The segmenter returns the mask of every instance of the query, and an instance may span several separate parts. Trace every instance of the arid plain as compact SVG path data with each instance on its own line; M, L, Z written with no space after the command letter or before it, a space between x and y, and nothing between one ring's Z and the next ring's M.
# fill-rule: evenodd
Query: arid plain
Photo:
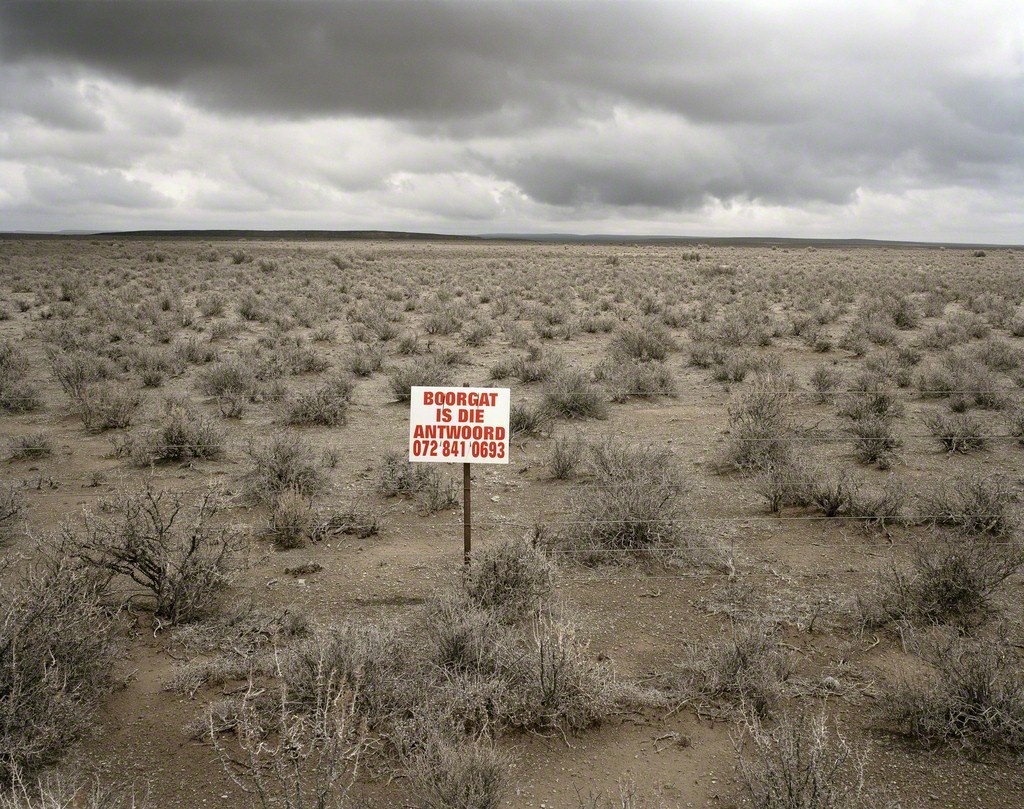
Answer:
M140 240L113 238L0 241L0 554L0 784L22 784L0 807L28 807L37 777L52 796L78 789L77 806L785 807L1019 807L1024 805L1024 687L1019 496L1024 478L1024 250L845 245L567 244L484 241ZM513 398L511 463L473 467L473 564L462 568L461 466L407 464L409 385L508 386Z

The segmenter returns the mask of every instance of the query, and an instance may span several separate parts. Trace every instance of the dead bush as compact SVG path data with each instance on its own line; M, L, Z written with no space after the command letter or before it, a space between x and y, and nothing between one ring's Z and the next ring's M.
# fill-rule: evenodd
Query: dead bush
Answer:
M250 460L250 468L245 479L245 489L250 501L271 505L281 494L292 491L308 498L316 497L327 488L328 480L321 463L310 445L293 432L279 432L258 443L254 440L246 450Z
M1018 657L1006 641L974 640L954 636L927 651L925 657L932 667L930 677L915 673L888 686L881 702L883 715L896 725L903 734L925 747L949 746L969 750L983 749L1017 755L1024 751L1024 677Z
M1007 537L1012 535L1018 526L1019 520L1015 506L1016 495L1008 480L1000 475L982 476L974 474L962 474L919 496L921 519L932 524L947 527L962 535L988 535L994 537Z
M415 661L408 641L394 624L346 623L339 627L317 631L294 646L282 659L281 676L298 711L307 711L324 702L324 689L346 687L354 692L354 710L371 731L391 732L396 722L408 715L419 701L425 697L423 678L417 675Z
M764 498L771 513L779 513L783 507L806 507L812 504L813 500L812 494L815 475L815 471L804 463L794 460L785 460L781 462L771 462L761 469L754 481L754 490Z
M17 485L12 482L0 484L0 541L8 538L22 517L25 509L23 496Z
M777 374L758 374L747 389L729 406L729 435L728 444L720 464L724 471L762 469L771 465L784 466L790 458L793 426L787 410L791 400L791 391L785 378Z
M789 656L782 648L774 631L762 622L733 628L732 637L725 642L690 646L686 660L677 665L677 670L664 677L667 688L685 700L700 700L721 701L736 707L742 706L759 717L765 717L771 713L782 694L782 686L793 671Z
M32 783L19 776L9 791L0 792L0 809L109 809L149 809L153 804L144 796L139 796L131 786L104 783L97 778L87 779L77 779L57 773L41 777Z
M555 354L546 354L539 345L530 345L527 350L527 354L513 359L508 363L506 376L512 376L518 378L523 384L548 380L565 369L565 361L562 356Z
M577 435L569 436L562 435L555 439L547 464L551 471L552 478L559 480L564 480L574 476L584 458L587 448L583 438Z
M938 439L945 450L949 453L965 453L986 448L988 442L984 426L971 416L963 414L953 414L933 413L924 417L924 423L928 430Z
M261 387L255 369L249 360L242 358L232 358L214 364L199 374L199 386L202 393L216 398L222 415L231 418L239 418L244 412L246 404L258 396Z
M0 589L0 788L20 774L28 775L58 760L62 753L87 730L96 699L110 683L110 669L113 651L114 625L99 601L100 582L58 547L11 585Z
M310 531L310 539L315 543L342 536L349 535L364 539L379 533L381 521L380 513L360 507L353 503L339 507L323 510L314 514Z
M385 497L406 496L419 498L426 513L431 514L454 507L459 502L460 488L457 482L434 465L408 462L401 454L390 453L385 458L377 472L377 490Z
M905 621L917 624L949 624L965 631L978 627L994 614L992 598L1006 580L1024 566L1024 549L1019 544L942 534L937 537L917 542L912 548L909 564L904 566L891 562L880 570L876 592L862 604L862 611L868 623L876 625Z
M504 623L518 623L527 617L538 613L552 594L554 570L552 563L541 551L523 539L511 538L486 547L474 555L470 565L463 573L461 589L471 604L478 608L491 611Z
M78 401L82 399L88 386L110 379L113 375L113 368L107 359L92 353L81 351L62 352L54 351L49 356L53 375L64 391L73 400Z
M128 457L133 465L142 466L159 463L219 458L223 451L225 437L223 432L208 418L186 403L170 402L167 407L167 412L161 426L130 435L117 448L117 453Z
M843 736L829 724L824 714L783 714L772 729L767 729L756 715L751 713L746 716L741 732L733 738L738 757L737 769L742 792L757 809L853 809L863 806L863 763Z
M24 413L39 409L42 405L42 399L36 387L27 382L24 378L30 366L27 357L8 340L0 340L0 411L11 413Z
M506 702L498 712L502 720L512 727L543 732L557 730L580 731L602 720L613 707L616 686L609 670L589 659L587 644L580 640L576 625L570 620L543 613L533 621L528 632L520 635L518 643L501 646L498 677L505 685Z
M898 459L897 451L902 445L901 439L895 434L891 420L887 417L872 415L857 421L848 429L853 443L854 456L860 462L866 464L875 464L882 470L891 468Z
M551 415L541 406L532 406L528 404L513 404L510 409L510 424L509 428L510 438L536 435L543 431L551 421Z
M278 549L291 549L302 547L311 533L314 519L310 501L300 492L290 489L279 494L273 501L268 521L268 531Z
M842 385L843 379L842 374L837 368L827 365L817 365L811 375L810 383L815 395L815 401L819 404L825 404L832 401L838 388Z
M384 349L378 345L370 345L363 343L357 343L353 348L345 363L349 371L353 374L360 377L368 377L381 369L386 355Z
M612 339L610 348L613 358L622 361L645 363L653 361L663 362L676 345L668 329L657 321L649 320L642 322L624 325Z
M810 487L810 498L812 503L820 508L824 516L828 518L833 518L847 513L854 500L858 486L857 481L843 469L835 473L821 470L815 474Z
M600 393L593 383L589 374L579 369L565 369L548 378L544 385L543 404L544 410L552 416L570 419L585 418L604 418L606 414L606 406Z
M348 409L352 401L353 389L352 379L346 377L339 377L308 392L301 393L291 397L287 403L287 422L292 425L307 425L338 426L346 423Z
M627 402L631 397L640 398L650 398L656 396L676 396L676 386L672 371L662 362L640 362L626 359L621 361L613 359L603 362L594 369L593 379L604 384L612 401L618 403Z
M891 525L907 524L908 520L905 509L908 496L906 487L901 480L890 474L880 487L876 488L857 485L852 492L847 509L847 515L860 521L862 527L866 530L878 530L887 532Z
M9 457L11 461L24 460L33 460L48 457L53 454L55 447L53 439L44 431L38 431L11 438L9 445Z
M160 492L147 482L141 489L123 491L111 499L103 501L97 512L86 512L81 533L72 526L64 527L64 540L67 547L92 568L106 575L109 583L118 575L131 582L128 598L148 601L155 615L176 624L199 618L210 608L213 598L244 562L245 539L234 526L220 524L217 518L222 506L220 494L211 488L190 503L178 493Z
M483 738L461 738L432 729L425 734L406 768L406 773L412 790L424 809L497 809L505 795L509 782L510 758L496 749L491 741Z
M168 348L149 347L143 346L135 349L131 354L131 367L139 375L144 387L160 387L168 377L181 373L182 369L182 363L177 353Z
M93 383L83 387L76 401L77 408L85 429L92 432L100 432L111 429L122 429L130 426L135 415L142 403L142 397L140 393L118 383Z
M426 358L397 367L388 373L390 390L397 401L408 402L411 394L411 388L415 386L446 386L451 384L452 374L452 364L443 357L431 355Z
M251 681L233 716L233 741L226 743L212 713L208 733L226 773L252 803L266 809L281 807L288 809L339 809L347 804L347 796L357 777L361 758L367 746L366 728L356 713L356 691L344 681L332 679L329 672L321 672L326 679L317 683L314 702L297 704L285 684L280 687L269 705L263 697L264 690Z
M563 549L585 563L626 561L630 555L643 555L648 552L676 548L686 544L686 521L690 515L683 501L687 488L676 468L675 459L669 451L618 441L611 441L592 447L593 480L571 499L569 523L560 538Z

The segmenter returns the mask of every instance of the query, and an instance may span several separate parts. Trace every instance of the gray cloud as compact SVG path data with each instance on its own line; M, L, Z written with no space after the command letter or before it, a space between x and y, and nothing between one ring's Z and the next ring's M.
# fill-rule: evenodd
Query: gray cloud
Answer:
M217 214L324 215L346 205L352 219L370 215L450 227L519 223L542 228L544 219L619 223L633 229L682 213L746 208L787 209L796 223L807 209L851 210L883 195L939 194L950 188L975 190L1024 208L1024 16L1016 3L786 2L443 2L436 0L321 2L182 0L6 2L0 11L0 176L17 178L3 204L8 212L43 198L58 212L93 196L119 206L174 210L179 217ZM1000 227L1010 231L1020 219L1011 215Z
M61 170L48 170L31 168L24 173L28 190L34 204L39 207L92 205L119 208L162 208L170 205L172 201L144 182L129 177L118 171L99 171L77 168L68 168Z

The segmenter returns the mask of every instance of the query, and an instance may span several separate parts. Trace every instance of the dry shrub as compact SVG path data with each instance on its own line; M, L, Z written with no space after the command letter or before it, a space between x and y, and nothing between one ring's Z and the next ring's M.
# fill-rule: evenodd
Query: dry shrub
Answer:
M409 462L400 454L390 453L385 458L377 472L377 490L385 497L404 496L408 497L419 496L426 513L431 514L454 507L459 501L460 488L458 483L449 476L443 473L434 465Z
M310 500L298 491L290 489L279 494L273 501L268 521L268 532L278 549L292 549L302 547L311 533L313 525L313 515Z
M89 809L147 809L153 805L145 796L139 796L131 786L104 783L97 778L87 779L78 779L54 772L31 783L18 776L10 791L0 793L0 809Z
M607 408L600 392L593 384L590 374L578 369L564 369L549 377L545 383L543 398L543 406L546 412L553 416L570 419L585 418L595 418L600 419L605 417Z
M226 417L237 418L243 414L246 404L258 396L261 382L257 379L256 370L249 359L238 357L219 362L204 370L199 376L199 387L203 394L216 398L222 415Z
M88 386L107 380L113 376L113 368L107 359L85 351L72 351L67 353L59 352L50 352L50 358L52 374L67 395L74 400L81 400Z
M282 684L270 702L263 698L264 690L251 681L234 712L233 740L227 744L222 737L215 714L211 713L208 733L226 773L252 803L266 809L281 807L288 809L339 809L347 804L348 794L358 775L360 760L367 745L366 729L356 712L356 692L348 683L333 678L329 671L320 671L324 678L314 690L315 700L309 704L296 704L286 684Z
M1024 566L1024 549L1018 543L995 541L984 538L961 537L943 534L930 540L922 541L913 546L909 566L903 567L891 562L880 570L876 592L860 606L868 623L876 625L905 621L924 624L947 623L966 631L977 628L994 614L992 598L1006 580Z
M431 477L437 473L433 466L409 462L401 453L389 453L381 464L377 471L377 489L383 497L412 496L423 490Z
M490 740L479 738L461 738L439 732L435 729L425 732L406 768L411 788L423 809L497 809L505 795L509 782L510 757L496 749Z
M676 396L676 386L672 371L662 362L640 362L626 359L621 361L613 359L603 362L594 369L594 380L604 383L613 402L620 403L628 401L630 397L647 398L658 396Z
M11 481L0 485L0 541L8 538L24 513L24 499L18 486Z
M578 809L668 809L669 805L661 798L660 791L656 790L651 797L639 791L636 783L631 780L619 781L615 795L602 792L595 793L591 790L585 796L577 791Z
M554 568L549 559L538 549L524 539L510 538L475 552L469 567L463 572L462 591L473 607L494 612L502 623L516 623L540 611L553 592Z
M293 425L308 425L337 426L345 423L347 419L347 412L353 396L353 383L349 377L339 377L311 391L295 395L287 402L287 422Z
M84 386L76 400L77 409L86 429L92 432L100 432L110 429L121 429L130 426L134 416L142 403L141 393L118 383L95 383Z
M807 507L813 502L812 493L816 472L805 463L792 459L785 459L780 462L770 462L760 470L753 484L756 492L765 498L769 511L774 514L780 512L783 507Z
M886 382L869 373L865 377L852 382L851 392L847 394L839 409L839 414L856 422L872 418L890 421L901 417L905 409L897 394L886 386Z
M793 426L787 410L791 401L791 391L788 381L779 373L758 374L747 389L729 406L729 436L728 445L719 467L726 471L763 469L771 465L782 466L789 462Z
M171 401L167 407L167 413L161 426L128 436L117 449L118 455L126 455L135 466L145 466L158 463L217 458L223 453L225 435L212 421L190 405Z
M250 599L230 604L227 609L212 616L210 620L177 626L173 634L174 641L190 656L176 667L173 676L164 686L165 690L194 697L197 691L205 686L218 686L233 680L245 680L254 674L269 675L276 672L276 652L294 640L305 637L309 630L309 618L305 612L291 608L274 609L256 606ZM198 729L201 736L207 730L204 726Z
M986 448L988 442L984 426L970 415L962 414L952 414L934 413L923 417L924 424L937 439L948 453L965 453Z
M1017 496L1007 479L1000 475L981 476L974 474L959 474L949 481L919 496L922 519L935 525L947 527L960 534L967 536L986 535L999 538L1011 536L1020 524L1015 505Z
M848 430L852 439L855 459L864 464L875 464L881 469L890 469L898 459L897 451L902 445L901 439L895 434L891 420L883 416L871 415L856 421Z
M42 399L36 387L26 382L24 378L30 366L28 358L8 340L0 340L0 411L11 413L24 413L39 409L42 405Z
M81 534L71 526L64 527L63 536L65 546L87 564L112 579L119 575L131 582L129 599L142 598L148 600L156 616L175 624L199 618L208 611L216 595L229 581L242 564L246 541L237 529L218 520L222 505L220 494L211 488L190 503L178 493L158 492L151 483L146 483L141 489L123 491L111 499L103 501L97 512L86 512Z
M245 487L250 500L257 503L272 504L282 494L292 491L310 499L322 493L327 487L328 481L321 464L311 446L293 432L276 433L264 442L252 442L247 450L251 465L247 475Z
M567 436L562 435L557 438L553 444L547 464L551 471L552 479L563 480L573 477L584 458L586 450L586 443L580 435Z
M687 488L676 468L675 460L670 451L618 441L609 441L592 447L593 481L572 498L567 527L560 537L560 545L584 562L608 562L625 561L629 555L643 555L648 552L676 548L686 543L685 521L691 516L683 501Z
M503 686L505 701L499 708L498 717L503 723L515 728L544 732L558 730L580 731L600 721L614 705L615 686L609 670L589 660L587 644L579 638L576 625L570 620L544 613L532 621L528 630L499 648L499 664L496 676Z
M160 387L168 376L174 376L182 371L182 363L177 353L168 348L148 347L144 346L135 349L131 354L131 364L134 371L138 373L142 382L145 387Z
M863 763L843 736L829 724L824 714L782 714L772 729L767 729L755 713L746 715L741 731L733 738L738 756L737 769L742 792L757 809L853 809L863 806Z
M853 503L858 487L857 481L848 473L844 469L837 472L819 470L813 477L810 487L810 501L819 508L824 516L828 518L834 518L848 513Z
M509 433L511 438L524 436L537 435L547 427L551 420L551 415L541 406L532 406L528 404L513 404L510 409Z
M390 390L397 401L408 402L411 394L411 388L415 386L447 386L451 384L452 376L452 364L447 358L436 355L431 355L426 358L405 364L394 369L388 374Z
M1019 657L1005 640L972 640L953 636L926 652L925 658L932 666L931 675L923 676L918 673L891 684L885 691L882 701L883 714L907 736L926 747L950 746L969 750L986 749L992 752L1018 755L1024 752L1024 678Z
M521 357L517 357L507 362L503 376L512 376L519 379L523 384L548 380L566 367L564 358L556 354L545 354L541 347L536 345L532 345L527 348L527 354ZM492 369L492 379L494 373L498 366Z
M322 690L325 684L351 689L355 694L354 709L371 730L387 732L425 696L422 677L418 677L409 642L394 624L347 623L339 627L316 632L296 645L282 658L281 676L298 711L307 710L323 702Z
M624 325L612 339L610 349L613 359L643 363L654 361L662 362L675 347L674 341L668 329L662 324L652 320Z
M333 538L349 535L364 539L379 533L381 525L381 515L375 511L360 507L353 503L322 510L314 515L310 531L310 539L314 542L320 542Z
M109 685L114 626L99 602L100 583L58 547L57 552L45 558L9 587L0 588L0 788L21 773L29 774L58 760L62 753L88 729L90 716L98 695Z
M860 521L861 526L866 530L878 530L886 532L891 525L905 525L908 521L905 510L908 495L906 485L891 473L878 488L857 485L852 493L847 510L847 515Z
M763 623L734 627L732 638L722 643L690 646L688 659L678 666L679 670L666 676L666 684L670 691L678 693L685 700L702 700L723 701L734 706L743 706L761 718L769 715L781 696L783 684L792 672L792 664L773 630Z
M37 431L12 438L9 445L10 460L23 460L44 458L52 455L55 448L53 439L44 431ZM2 510L0 510L0 517L2 517Z

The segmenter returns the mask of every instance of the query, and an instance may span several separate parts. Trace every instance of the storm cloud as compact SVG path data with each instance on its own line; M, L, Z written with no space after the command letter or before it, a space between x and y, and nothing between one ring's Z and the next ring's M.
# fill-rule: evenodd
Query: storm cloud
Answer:
M0 227L34 229L74 227L418 227L458 232L575 228L627 233L744 232L1021 242L1024 211L1024 15L1018 3L632 2L217 2L8 2L0 13ZM948 221L937 219L953 196L977 206ZM902 200L906 217L893 222L891 201Z

